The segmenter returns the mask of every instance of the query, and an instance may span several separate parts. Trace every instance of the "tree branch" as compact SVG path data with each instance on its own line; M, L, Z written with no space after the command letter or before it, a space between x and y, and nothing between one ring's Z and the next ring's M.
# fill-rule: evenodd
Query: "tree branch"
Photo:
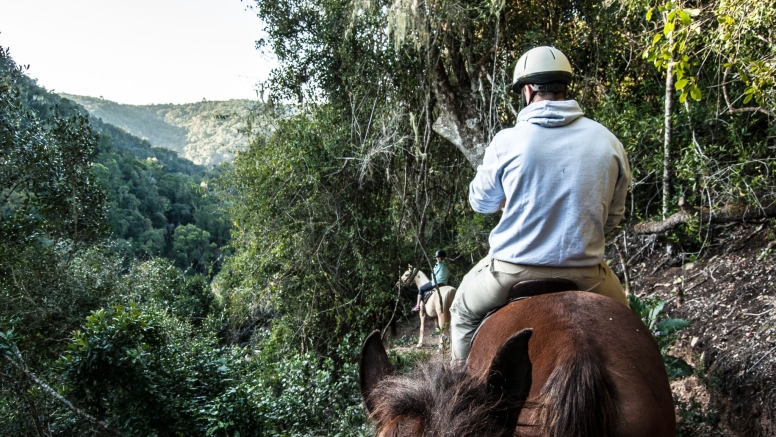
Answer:
M432 70L431 87L440 114L432 126L433 131L452 143L463 153L474 169L481 163L487 145L482 129L482 118L477 109L466 95L457 95L450 82L448 74L436 48L432 46L430 50L430 55L434 65Z
M705 223L725 223L766 218L776 217L776 201L766 207L757 208L746 205L729 205L719 209L711 210L705 207L701 208L694 208L677 212L663 220L652 222L641 223L634 226L634 232L638 234L654 234L664 232L672 229L681 224L689 223L694 220L698 220Z
M14 360L7 354L2 354L5 359L25 375L28 379L32 381L40 387L48 394L63 403L69 409L76 414L96 425L102 430L118 436L124 436L119 431L109 428L107 424L103 421L99 420L85 411L78 407L61 395L55 390L31 373L23 363L21 356L17 349L13 346L13 352L15 356L22 364Z
M623 231L622 235L623 239L623 246L619 244L617 237L613 241L614 246L619 258L620 258L621 268L623 272L624 290L627 294L631 294L629 275L627 260L623 247L624 246L627 250L627 237L625 232Z
M726 105L727 112L732 114L735 113L758 112L770 117L776 117L776 113L764 108L760 107L753 107L733 108L732 104L729 98L726 85L727 84L726 79L729 71L729 67L724 70L721 86Z

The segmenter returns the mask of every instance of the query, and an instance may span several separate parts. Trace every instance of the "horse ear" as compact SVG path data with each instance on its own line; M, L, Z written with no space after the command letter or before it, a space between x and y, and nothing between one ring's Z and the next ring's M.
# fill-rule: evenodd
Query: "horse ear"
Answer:
M491 363L487 378L488 390L499 397L507 396L518 405L524 405L530 391L532 380L532 365L528 353L528 343L532 335L532 329L524 329L509 338L501 347Z
M363 345L359 361L359 380L362 397L366 405L367 409L370 413L374 410L374 406L370 400L369 396L376 385L387 376L394 373L393 367L390 363L384 347L383 347L379 330L375 330L368 336Z

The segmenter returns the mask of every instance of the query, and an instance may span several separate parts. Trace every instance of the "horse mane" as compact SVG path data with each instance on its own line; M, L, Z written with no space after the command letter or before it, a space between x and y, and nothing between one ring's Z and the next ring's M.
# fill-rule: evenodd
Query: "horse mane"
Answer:
M537 404L541 405L539 412L539 422L542 426L543 435L547 437L588 436L614 437L619 418L618 395L616 387L601 358L601 354L596 347L588 342L587 347L576 347L569 350L571 357L567 360L560 360L542 389Z
M369 395L370 404L375 406L370 416L376 423L375 435L380 437L423 436L427 437L453 435L460 437L490 436L495 437L515 436L516 416L525 405L511 397L489 393L485 379L469 376L464 369L439 360L433 360L410 374L389 377L381 381Z

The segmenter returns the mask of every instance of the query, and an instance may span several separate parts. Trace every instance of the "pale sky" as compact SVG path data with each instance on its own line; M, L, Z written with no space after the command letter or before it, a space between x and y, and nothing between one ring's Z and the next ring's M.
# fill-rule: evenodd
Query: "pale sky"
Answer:
M236 0L0 0L0 45L9 49L12 58L19 65L29 64L28 74L50 91L97 97L128 104L173 103L189 103L203 100L256 99L256 82L267 79L270 68L275 64L274 57L255 50L255 41L263 36L263 25L253 12L245 8L253 2Z

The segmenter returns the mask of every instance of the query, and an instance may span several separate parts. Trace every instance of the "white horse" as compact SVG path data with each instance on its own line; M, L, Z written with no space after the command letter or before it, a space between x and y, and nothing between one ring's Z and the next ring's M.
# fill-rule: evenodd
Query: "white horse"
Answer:
M450 312L450 308L456 293L456 288L444 285L445 286L436 287L425 303L421 298L419 314L421 323L418 343L416 347L422 347L424 338L425 322L426 316L436 319L437 325L439 329L443 329L443 338L449 336ZM429 279L422 271L418 270L414 277L414 283L419 288L430 281ZM402 284L406 284L413 272L413 267L409 265L409 269L401 276L400 280Z

